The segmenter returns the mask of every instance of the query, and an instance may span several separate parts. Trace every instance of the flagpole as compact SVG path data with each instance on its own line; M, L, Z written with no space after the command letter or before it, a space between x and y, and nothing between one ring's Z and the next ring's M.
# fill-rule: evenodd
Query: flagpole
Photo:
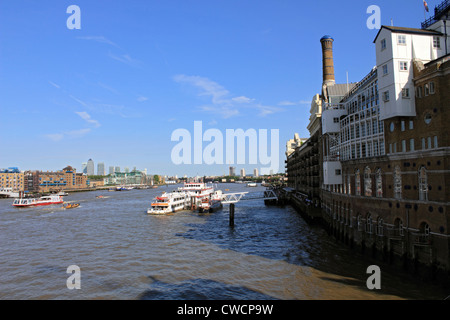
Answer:
M424 17L425 21L427 20L426 17L426 12L430 11L429 10L428 7L428 3L425 1L427 0L423 0L424 12Z

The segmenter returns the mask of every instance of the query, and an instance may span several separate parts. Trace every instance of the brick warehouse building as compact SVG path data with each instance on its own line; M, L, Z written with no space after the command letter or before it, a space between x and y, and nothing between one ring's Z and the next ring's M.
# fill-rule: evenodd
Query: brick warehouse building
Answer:
M325 61L332 61L332 54L324 52L324 80L321 97L322 105L320 138L321 180L320 205L322 209L322 219L330 232L346 243L387 261L409 267L415 271L432 270L435 277L448 279L450 264L449 164L448 157L450 150L446 125L449 121L450 85L450 57L448 53L448 30L442 29L442 11L449 10L448 4L435 11L435 18L422 29L392 27L382 26L375 40L377 64L363 80L341 92L339 99L331 99L326 95L335 84L326 75ZM289 182L301 180L299 166L292 155L286 161ZM334 42L331 37L323 37L322 41Z

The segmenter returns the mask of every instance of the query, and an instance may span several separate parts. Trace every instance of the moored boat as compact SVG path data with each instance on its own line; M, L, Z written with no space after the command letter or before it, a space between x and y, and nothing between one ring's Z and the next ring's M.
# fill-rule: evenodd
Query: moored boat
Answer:
M12 198L19 198L20 196L19 192L15 191L14 192L12 188L1 188L0 191L0 195L5 197Z
M148 208L147 213L155 215L162 215L170 213L174 213L183 210L187 207L187 202L189 198L186 192L179 192L175 191L170 193L163 193L163 195L155 198L151 205L151 208Z
M64 201L62 197L63 196L51 195L49 196L44 196L40 198L23 198L14 200L13 204L12 205L16 207L24 207L41 206L57 204L62 204Z

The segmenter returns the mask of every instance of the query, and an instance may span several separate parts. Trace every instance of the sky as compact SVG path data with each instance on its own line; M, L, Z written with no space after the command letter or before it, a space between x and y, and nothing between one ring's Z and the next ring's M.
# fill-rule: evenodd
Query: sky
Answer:
M186 140L174 140L171 135L181 129L190 134L194 151L195 122L202 122L202 134L211 129L223 134L223 144L226 145L226 130L253 130L259 134L267 129L269 139L278 131L278 139L267 146L269 151L278 144L279 172L284 172L285 144L296 133L305 138L310 137L307 128L312 97L321 91L322 75L321 36L330 35L334 38L335 76L338 83L353 82L361 80L375 65L375 52L373 41L379 30L367 28L368 7L375 4L381 8L381 24L419 28L425 14L422 0L320 1L276 0L117 0L111 1L95 0L17 0L0 2L0 168L17 167L22 170L58 171L70 164L80 172L82 163L93 158L95 165L103 161L106 167L115 166L144 169L153 174L187 176L227 174L230 164L249 173L267 166L259 156L256 163L249 162L249 153L243 164L226 163L227 150L223 150L223 164L194 164L194 154L191 164L176 164L172 154L175 147ZM78 21L67 8L75 4L80 10ZM429 0L430 14L440 0ZM69 29L68 25L79 21L80 29ZM207 148L212 141L202 143L200 151Z

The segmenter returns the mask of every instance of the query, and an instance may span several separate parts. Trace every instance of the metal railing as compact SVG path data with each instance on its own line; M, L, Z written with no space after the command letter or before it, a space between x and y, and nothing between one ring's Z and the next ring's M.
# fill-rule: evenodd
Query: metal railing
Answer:
M434 16L433 16L428 19L427 19L422 23L421 24L422 29L426 29L427 28L433 24L440 20L440 17L442 13L443 13L450 8L450 0L446 0L442 2L442 3L435 7L434 12Z

